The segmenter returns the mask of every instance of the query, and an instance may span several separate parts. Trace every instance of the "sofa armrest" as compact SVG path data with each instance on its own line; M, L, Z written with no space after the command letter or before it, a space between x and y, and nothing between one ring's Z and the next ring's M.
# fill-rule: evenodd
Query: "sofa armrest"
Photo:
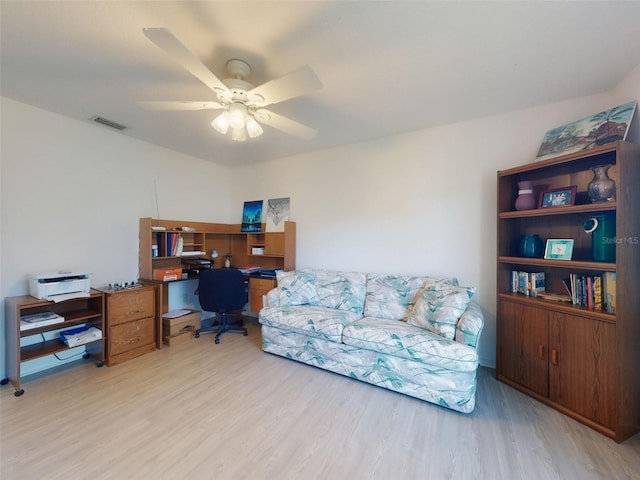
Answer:
M474 302L470 302L467 307L467 308L459 320L456 327L455 341L465 344L474 348L477 348L480 335L484 325L484 319L482 311L479 305Z
M280 302L279 301L279 291L277 287L272 289L267 293L267 294L263 296L263 307L272 306L278 306Z

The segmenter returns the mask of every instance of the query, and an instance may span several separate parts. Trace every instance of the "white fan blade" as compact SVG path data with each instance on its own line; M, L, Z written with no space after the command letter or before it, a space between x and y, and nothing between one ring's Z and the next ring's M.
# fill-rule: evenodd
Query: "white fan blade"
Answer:
M145 36L179 63L188 71L216 93L220 90L224 92L229 92L228 88L211 71L174 36L169 29L163 28L143 28Z
M198 110L221 109L225 106L217 102L197 101L139 101L138 104L149 110L160 111L194 111Z
M283 76L265 83L249 91L248 95L250 102L258 106L265 106L281 102L289 99L308 94L323 87L322 83L308 64Z
M284 132L305 140L310 140L316 136L317 131L300 123L283 116L274 113L268 110L260 109L255 112L256 120Z

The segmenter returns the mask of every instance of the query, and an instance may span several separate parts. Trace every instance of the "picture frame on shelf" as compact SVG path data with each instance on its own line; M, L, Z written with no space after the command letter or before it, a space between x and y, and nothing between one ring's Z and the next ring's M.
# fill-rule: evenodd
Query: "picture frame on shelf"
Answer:
M573 239L547 239L546 246L544 255L544 259L561 260L571 260L573 251L574 241Z
M241 226L241 232L247 232L252 233L261 232L262 215L263 205L263 199L258 201L248 201L244 202Z
M629 102L559 127L549 130L545 135L537 155L536 161L584 150L619 140L625 140L638 102L634 100Z
M565 187L545 190L540 193L538 204L538 208L546 208L562 206L571 206L575 205L577 190L577 186L575 185Z
M289 220L290 214L290 197L280 198L270 199L266 201L266 232L283 232L285 228L285 222Z

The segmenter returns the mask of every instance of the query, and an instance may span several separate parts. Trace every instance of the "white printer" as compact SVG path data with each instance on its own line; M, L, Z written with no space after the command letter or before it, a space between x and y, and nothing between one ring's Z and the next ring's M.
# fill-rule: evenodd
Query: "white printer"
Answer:
M89 292L90 286L89 273L83 272L73 272L62 271L52 274L44 274L31 276L29 280L30 290L30 295L39 299L48 299L60 295Z

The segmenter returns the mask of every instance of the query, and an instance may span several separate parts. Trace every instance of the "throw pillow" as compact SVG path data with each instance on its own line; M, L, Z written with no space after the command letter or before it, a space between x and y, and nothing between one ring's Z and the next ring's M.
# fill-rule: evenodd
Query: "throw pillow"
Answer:
M461 287L442 282L428 280L420 294L408 319L409 324L423 328L449 339L453 340L455 336L455 329L458 321L464 312L476 289L472 287Z
M406 320L428 277L420 276L403 276L391 275L369 274L367 278L364 316L383 319L398 320Z
M276 275L278 287L280 304L281 306L314 305L318 303L320 299L318 293L313 273L301 271L292 271L286 272L278 271Z
M363 313L366 287L366 277L365 273L322 270L314 270L318 290L319 300L318 304L324 307L352 311L361 314Z

